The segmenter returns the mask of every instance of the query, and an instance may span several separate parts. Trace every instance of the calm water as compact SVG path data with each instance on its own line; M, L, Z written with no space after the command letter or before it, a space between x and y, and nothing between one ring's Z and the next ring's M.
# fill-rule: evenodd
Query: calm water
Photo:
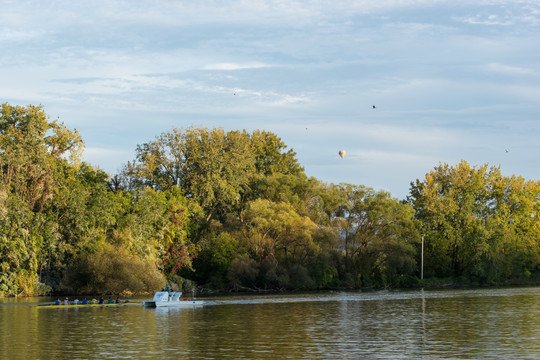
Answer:
M58 309L38 307L38 303L52 299L0 299L0 359L7 359L213 359L264 358L320 359L540 359L540 287L499 289L389 292L336 292L324 294L206 298L207 306L191 309L146 309L141 306L113 308Z

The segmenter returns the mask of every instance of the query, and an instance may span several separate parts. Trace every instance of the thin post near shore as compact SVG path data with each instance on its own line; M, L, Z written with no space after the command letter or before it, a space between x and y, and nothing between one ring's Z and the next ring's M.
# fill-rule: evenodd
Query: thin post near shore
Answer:
M422 234L421 237L421 280L423 280L423 276L424 258L424 234Z

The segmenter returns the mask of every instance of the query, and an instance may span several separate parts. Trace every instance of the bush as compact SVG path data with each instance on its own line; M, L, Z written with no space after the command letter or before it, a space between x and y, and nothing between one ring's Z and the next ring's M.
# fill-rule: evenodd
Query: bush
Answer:
M236 289L244 287L251 288L255 287L255 281L259 272L256 262L250 258L249 254L244 254L242 255L238 255L231 263L227 277L229 281L231 286Z
M290 280L289 287L295 290L306 290L314 288L314 283L309 275L308 271L304 266L298 265L293 265L289 270L289 276Z
M259 265L258 286L267 290L277 290L285 288L289 282L289 277L287 272L274 261L267 258Z
M146 293L155 291L165 285L165 278L156 268L151 258L142 259L129 253L126 249L107 245L93 254L84 253L76 257L66 271L62 284L62 288L69 293L86 294L98 294L102 293L127 295L137 293Z

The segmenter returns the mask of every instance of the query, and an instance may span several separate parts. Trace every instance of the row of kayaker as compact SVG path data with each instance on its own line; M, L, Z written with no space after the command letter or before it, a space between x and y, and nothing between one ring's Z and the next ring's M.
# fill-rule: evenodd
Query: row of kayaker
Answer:
M128 303L130 302L128 298L127 298L123 301L121 301L118 296L114 301L110 295L106 302L102 296L99 300L94 299L90 300L85 299L84 297L81 301L77 298L75 298L71 303L67 296L62 302L59 297L55 300L55 305L75 305L98 304L105 304L105 303L109 304Z

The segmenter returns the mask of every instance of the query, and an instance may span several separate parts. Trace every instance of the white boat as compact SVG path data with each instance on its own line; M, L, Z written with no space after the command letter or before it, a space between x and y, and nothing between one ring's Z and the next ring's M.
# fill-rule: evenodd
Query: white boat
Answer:
M159 291L155 293L153 300L146 300L142 302L145 307L188 307L199 306L204 304L204 302L200 300L196 300L195 298L189 299L185 298L183 299L181 298L182 292Z

